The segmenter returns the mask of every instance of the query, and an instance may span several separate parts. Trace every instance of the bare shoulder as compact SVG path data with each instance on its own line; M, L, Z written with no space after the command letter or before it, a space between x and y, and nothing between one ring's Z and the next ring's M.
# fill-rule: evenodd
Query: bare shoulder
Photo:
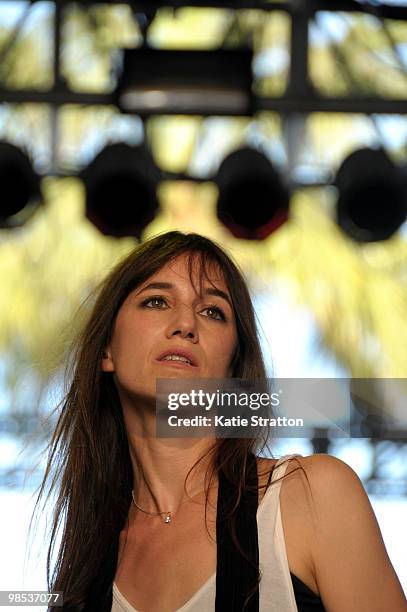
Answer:
M282 467L285 463L285 468L283 476L278 476L275 480L281 480L281 490L280 497L287 513L289 510L290 514L297 513L303 517L304 527L307 523L312 514L310 476L314 473L319 462L318 458L323 455L300 456L289 457L280 463ZM262 465L268 473L276 467L277 459L266 459Z
M284 494L287 498L291 491L297 500L297 505L300 501L299 496L305 500L306 496L307 487L304 483L308 480L307 475L311 468L311 464L316 456L303 457L303 456L288 457L287 460L282 462L280 465L286 464L284 476L281 478L281 482L284 487ZM258 458L258 465L259 483L266 483L270 474L275 468L278 459ZM302 493L300 496L300 489Z
M306 584L317 596L319 591L315 576L311 551L311 546L313 537L311 503L307 479L308 463L311 458L299 456L297 457L290 457L285 460L281 461L281 473L275 474L273 479L275 485L280 481L280 491L279 496L282 526L288 563L290 572ZM274 469L277 459L265 461L262 469L269 473Z
M407 602L396 574L387 553L376 517L363 485L355 471L343 461L333 456L318 454L307 457L298 457L296 462L291 461L287 474L293 472L292 464L299 463L303 469L298 477L289 479L297 484L288 485L300 495L299 500L307 500L302 508L310 521L308 532L311 557L319 592L326 607L332 612L341 611L345 609L349 612L380 612L386 609L390 609L395 612L407 612ZM309 490L302 494L305 489Z

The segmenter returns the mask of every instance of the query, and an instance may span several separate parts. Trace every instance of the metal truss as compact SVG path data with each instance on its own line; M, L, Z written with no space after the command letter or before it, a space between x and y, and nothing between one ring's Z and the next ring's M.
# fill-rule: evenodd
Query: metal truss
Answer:
M214 8L238 10L250 9L268 11L282 11L292 14L305 9L311 14L320 11L339 12L365 12L380 11L382 17L387 19L402 20L407 20L407 6L382 3L373 5L369 2L360 2L356 0L288 0L284 2L261 0L189 0L185 2L181 0L107 0L79 0L78 4L86 6L97 4L129 4L135 11L146 12L155 11L164 7L178 9L186 7L205 8ZM65 5L69 4L71 0L53 0L60 4Z
M240 9L255 9L265 11L284 11L291 16L291 30L290 67L288 85L285 95L278 97L253 97L253 113L271 111L283 114L321 112L332 113L393 114L407 114L407 101L403 99L390 99L352 95L344 98L319 96L310 85L308 73L308 32L309 24L317 11L367 13L382 19L407 20L407 7L390 5L385 3L379 5L353 0L306 0L279 2L269 2L257 0L191 0L186 3L175 0L160 2L155 0L143 1L120 0L107 3L96 0L89 2L83 1L78 3L85 7L97 4L130 4L134 13L146 11L149 15L164 7L181 8L186 6L195 7ZM62 8L71 4L66 0L55 0L54 43L54 85L49 91L0 88L0 102L9 103L47 103L56 108L66 104L91 105L115 105L114 94L78 92L70 90L61 78L60 69L61 30ZM204 105L198 114L205 116L216 114L210 107ZM134 113L144 117L163 112L151 110L138 113L136 108ZM224 113L233 115L233 111Z

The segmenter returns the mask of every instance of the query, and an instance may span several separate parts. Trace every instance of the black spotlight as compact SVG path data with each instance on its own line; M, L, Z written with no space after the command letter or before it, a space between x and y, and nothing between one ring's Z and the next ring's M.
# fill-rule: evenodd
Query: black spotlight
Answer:
M156 191L160 177L160 173L145 145L136 147L121 143L106 146L81 173L86 189L86 216L103 234L116 237L134 236L140 238L142 231L153 220L159 206Z
M247 147L234 152L224 159L220 166L215 180L219 190L219 195L217 205L217 216L221 221L231 232L236 238L259 240L264 239L277 229L288 219L289 203L289 193L278 173L267 158L257 150Z
M407 207L407 190L404 176L401 170L393 164L383 149L362 148L352 153L342 164L339 169L334 183L339 190L336 213L338 224L347 235L358 242L369 242L386 240L396 232L406 219Z
M2 195L0 207L0 228L7 228L20 227L30 218L37 208L41 201L40 178L33 169L30 161L26 154L18 148L6 142L0 142L0 182L2 189Z

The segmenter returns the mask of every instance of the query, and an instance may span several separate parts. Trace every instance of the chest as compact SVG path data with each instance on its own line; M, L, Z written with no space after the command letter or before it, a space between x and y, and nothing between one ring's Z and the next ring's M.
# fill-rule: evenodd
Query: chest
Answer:
M130 604L137 610L144 612L173 612L184 605L216 572L216 515L208 510L206 530L204 507L199 506L190 511L185 511L176 515L169 526L159 519L152 525L142 520L134 529L129 531L126 539L123 533L121 537L118 564L115 580L117 587Z
M183 606L209 581L216 571L216 513L214 509L217 501L215 496L207 507L206 528L204 500L200 504L194 503L192 508L187 505L173 519L170 525L165 524L160 518L141 517L140 522L130 529L125 540L125 533L121 536L118 566L114 582L124 597L139 612L174 612ZM306 515L295 482L292 478L290 485L282 484L280 498L281 516L289 569L313 591L319 593L309 556L309 531L304 519ZM263 496L259 493L259 503Z

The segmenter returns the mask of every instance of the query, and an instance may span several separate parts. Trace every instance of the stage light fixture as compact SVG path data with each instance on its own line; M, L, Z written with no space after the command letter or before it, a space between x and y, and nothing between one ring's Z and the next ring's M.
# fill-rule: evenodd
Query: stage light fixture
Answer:
M344 160L337 173L334 184L338 188L339 192L336 209L336 219L338 224L347 235L358 242L370 242L386 240L392 236L406 220L407 208L407 184L402 171L389 158L384 149L378 149L362 148L355 151Z
M194 50L152 49L143 47L136 49L125 49L123 64L116 91L116 102L122 112L134 112L142 115L157 114L252 115L252 51L248 49Z
M2 195L0 207L0 227L6 229L10 229L24 225L37 209L41 201L40 178L33 169L30 161L27 155L19 148L6 142L0 142L0 182L2 189Z
M86 216L99 230L102 234L117 237L133 236L140 238L142 232L145 228L154 218L159 206L156 191L160 177L160 173L149 151L144 145L135 147L124 143L119 143L106 146L80 174L84 182L86 194Z
M261 240L266 238L275 231L288 219L290 194L288 190L280 176L266 156L255 149L245 147L234 152L224 159L220 166L215 181L219 190L217 206L217 215L220 220L231 232L237 238L252 240Z

